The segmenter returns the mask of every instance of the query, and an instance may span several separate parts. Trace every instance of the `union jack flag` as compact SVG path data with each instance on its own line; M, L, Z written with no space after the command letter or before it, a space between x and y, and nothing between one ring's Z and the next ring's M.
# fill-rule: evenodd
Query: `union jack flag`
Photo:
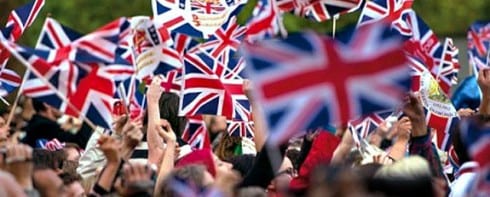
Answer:
M467 34L468 44L468 52L469 65L471 65L476 76L480 69L484 68L488 68L488 53L490 45L490 22L474 22L470 27Z
M267 38L273 37L280 32L286 34L283 32L284 28L282 24L282 20L280 14L278 14L277 2L274 0L259 0L253 12L252 18L247 22L247 26L246 39L249 42L253 42Z
M217 30L214 35L210 37L210 39L196 47L195 46L195 50L188 51L191 53L195 53L197 49L204 51L210 54L213 58L217 59L227 68L231 70L236 69L234 68L240 69L240 62L241 56L237 52L245 36L247 28L239 25L235 16L232 16L229 21L223 24L223 26Z
M253 121L249 121L245 120L241 121L232 120L228 120L227 123L227 130L229 135L232 136L237 136L247 138L254 138L254 125Z
M351 12L356 10L360 7L364 0L279 0L278 3L279 9L285 12L292 12L297 15L301 16L305 16L319 22L332 19L334 15L346 13Z
M393 28L400 32L402 35L410 37L412 34L412 29L410 24L407 20L407 14L413 12L412 8L413 0L373 0L367 2L362 10L361 15L359 19L358 26L373 23L379 21L384 21L391 24Z
M253 45L246 45L245 56L250 77L254 82L257 97L264 108L265 115L271 134L272 144L286 140L290 136L298 132L321 127L326 128L329 123L346 123L350 120L361 115L392 108L400 104L400 99L409 86L409 81L407 61L404 52L397 46L402 42L398 36L385 34L390 29L378 26L366 26L353 35L349 44L345 45L327 37L323 37L312 32L292 35L283 40L266 41Z
M151 48L145 51L137 57L137 62L138 67L137 78L146 81L156 75L166 75L170 71L177 69L181 69L183 66L183 58L184 54L187 50L196 46L199 43L190 37L184 34L174 33L172 36L173 44L169 46L159 45Z
M76 40L82 37L83 35L72 29L63 25L54 19L47 17L44 23L39 37L35 48L47 50L52 49L56 49L64 47L69 45Z
M12 70L4 68L0 74L0 97L4 97L6 96L13 91L19 86L22 81L21 77L16 73Z
M182 78L182 69L176 69L170 71L165 74L157 75L161 80L162 81L160 85L163 90L163 92L172 93L176 93L174 94L180 95L181 90ZM151 84L152 80L152 78L145 78L144 82L147 86Z
M446 92L450 92L450 87L458 83L458 74L460 67L458 56L459 50L453 43L452 39L446 38L443 49L442 55L440 58L440 64L438 72L437 78L442 89Z
M224 66L210 55L206 53L187 53L185 56L185 62L183 72L183 79L180 106L180 116L193 116L197 114L208 114L222 116L232 119L242 120L248 117L250 113L250 104L242 89L243 79L235 77L236 75L227 73Z
M45 1L43 0L36 0L16 9L11 12L8 18L7 23L5 28L1 30L3 37L12 42L16 42L28 27L33 23L41 9L43 8ZM9 50L4 50L3 47L0 47L0 71L4 68L10 56Z
M205 123L202 118L202 116L198 115L199 116L195 116L187 117L187 123L185 128L182 134L182 139L186 142L192 147L198 149L211 149L211 144L209 134Z
M463 119L460 124L462 135L463 140L468 148L467 150L474 161L478 162L479 168L477 173L478 175L473 182L472 186L469 191L471 191L468 196L488 196L490 193L490 158L487 156L490 151L490 128L487 126L482 126L481 123L476 122L474 119Z
M159 33L163 37L169 37L173 32L182 33L193 37L204 38L208 38L221 26L223 22L227 21L230 16L237 10L241 9L243 5L246 1L232 0L203 1L199 0L190 1L184 0L152 0L152 5L154 20ZM196 6L201 3L204 6Z
M366 140L368 136L381 124L393 113L390 109L389 111L377 112L349 122L349 129L353 132L358 133L361 138Z

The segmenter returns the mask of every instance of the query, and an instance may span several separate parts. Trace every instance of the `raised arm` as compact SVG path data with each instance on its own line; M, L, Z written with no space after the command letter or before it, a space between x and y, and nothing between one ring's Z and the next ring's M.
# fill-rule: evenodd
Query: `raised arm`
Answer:
M163 138L159 135L158 130L159 126L158 124L160 120L159 100L162 94L162 90L160 86L162 80L158 77L154 77L150 86L147 91L148 113L147 137L148 149L148 162L151 164L159 164L164 151L163 144Z
M247 97L251 105L252 109L252 114L254 122L254 139L256 151L259 152L261 151L265 143L267 135L265 122L264 121L264 117L262 116L262 112L260 107L257 102L253 97L252 94L252 89L251 82L248 80L244 80L243 89L243 90Z
M481 69L478 74L478 78L477 81L481 91L482 96L482 100L480 104L479 109L480 114L486 115L490 115L490 69Z
M164 151L164 155L159 167L157 181L156 180L155 194L157 191L161 191L161 184L167 175L173 170L174 166L175 156L176 158L175 152L177 144L176 140L176 136L170 124L165 120L161 120L158 128L158 132L159 136L163 138L165 140L166 146Z

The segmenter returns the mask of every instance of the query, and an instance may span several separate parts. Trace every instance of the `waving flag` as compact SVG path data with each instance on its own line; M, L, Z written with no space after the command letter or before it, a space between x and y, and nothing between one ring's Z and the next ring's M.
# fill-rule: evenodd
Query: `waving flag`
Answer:
M167 37L173 33L182 33L194 37L207 38L211 35L226 21L238 10L241 9L246 1L234 0L156 0L152 0L152 4L154 20L159 33L163 37Z
M357 136L361 137L363 139L367 139L368 136L377 128L392 114L392 110L387 110L389 111L377 112L373 113L364 117L349 122L349 129L353 132L358 133L358 135Z
M188 49L193 48L198 44L197 41L195 41L190 37L183 34L174 33L172 36L173 44L170 46L161 45L153 46L140 54L137 58L138 71L137 72L137 78L141 80L147 80L157 75L166 75L170 71L177 69L181 69L183 66L183 59L184 54Z
M449 150L451 143L450 129L454 126L455 120L459 119L457 112L447 95L441 88L436 80L432 75L418 59L408 58L414 71L413 76L413 84L412 86L413 90L420 93L422 103L424 106L427 125L436 130L436 143L439 148L446 151Z
M229 69L233 69L237 67L241 57L237 52L245 36L247 29L246 27L239 26L236 21L236 17L232 16L225 24L217 30L214 35L209 38L206 42L196 46L196 50L198 49L206 52L210 54L210 56L216 59L222 63L225 67ZM193 51L189 51L192 53L197 51Z
M21 77L16 73L12 70L4 68L0 74L0 97L4 97L6 96L13 91L19 86L22 81Z
M345 123L358 116L381 110L390 109L399 104L401 96L409 88L409 81L407 61L403 52L398 46L400 42L400 37L386 34L390 29L378 26L368 26L360 29L351 39L349 44L345 45L329 38L310 33L291 35L286 40L265 41L255 45L246 45L246 56L249 74L256 85L257 95L260 102L264 106L266 117L274 144L282 141L297 132L325 127L330 123Z
M41 49L55 49L64 47L69 45L76 40L82 37L82 35L74 30L61 24L54 19L48 17L45 21L36 45L36 48Z
M408 23L406 14L413 12L412 8L413 0L373 0L367 2L364 7L361 13L358 24L360 26L367 24L373 23L379 21L384 21L391 24L393 28L400 32L403 36L412 36L412 31L409 22Z
M439 60L440 64L438 71L437 80L438 78L439 83L445 91L443 92L450 92L451 86L458 83L458 74L460 67L458 56L459 50L453 43L452 39L446 38L444 45L442 54Z
M297 15L307 17L319 22L331 19L334 15L346 13L351 12L358 9L364 0L279 0L278 3L279 9L285 12L292 12Z
M232 136L237 136L247 138L254 138L254 125L253 121L245 121L247 120L240 121L232 120L228 120L227 123L227 130L229 135Z
M198 149L211 149L211 144L209 134L207 130L206 125L202 118L202 116L194 116L190 117L187 117L187 123L185 128L182 134L182 139L186 142L192 147Z
M467 37L468 41L468 56L469 64L473 69L473 73L477 74L481 68L488 68L488 50L490 46L490 22L478 22L473 23L470 27L468 31Z
M12 11L10 14L5 28L0 31L6 39L12 42L16 42L28 27L32 25L38 14L44 5L45 1L43 0L36 0L27 4ZM0 71L4 68L9 58L10 54L7 50L3 49L3 47L0 47Z
M274 36L278 33L283 31L282 20L278 12L277 3L275 0L259 0L253 12L253 16L247 23L246 41L253 42L267 38L270 38Z
M242 89L243 79L237 78L235 74L230 74L221 63L216 61L212 56L206 53L189 53L185 55L185 63L183 73L183 80L180 104L180 116L193 116L199 114L207 114L223 116L232 119L242 120L250 115L250 104Z

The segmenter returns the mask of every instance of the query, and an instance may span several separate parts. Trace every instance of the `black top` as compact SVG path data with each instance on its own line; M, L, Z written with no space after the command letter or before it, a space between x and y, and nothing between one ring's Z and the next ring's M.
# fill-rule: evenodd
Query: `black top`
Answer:
M29 122L25 129L26 135L22 142L32 147L36 147L36 141L40 139L52 140L53 138L57 138L61 142L69 142L74 143L78 145L83 148L84 148L91 134L91 130L84 129L80 129L80 130L77 134L73 134L63 130L56 122L42 116L35 114Z

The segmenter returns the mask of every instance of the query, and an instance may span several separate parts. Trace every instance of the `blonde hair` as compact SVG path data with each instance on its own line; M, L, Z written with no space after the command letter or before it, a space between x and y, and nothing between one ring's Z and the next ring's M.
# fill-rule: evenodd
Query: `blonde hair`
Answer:
M417 179L423 177L430 177L431 173L429 163L423 158L419 156L411 156L402 159L390 165L386 165L379 169L375 175L375 177L380 178L398 178L402 177L408 179Z

